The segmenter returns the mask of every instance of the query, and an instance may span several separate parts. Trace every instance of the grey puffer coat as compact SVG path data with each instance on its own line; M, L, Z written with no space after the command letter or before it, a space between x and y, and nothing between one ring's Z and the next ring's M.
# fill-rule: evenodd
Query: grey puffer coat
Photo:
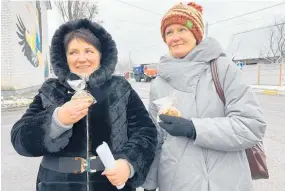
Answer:
M252 191L252 181L245 149L249 148L261 141L264 135L266 127L261 109L257 100L249 85L242 80L241 72L230 59L226 57L217 41L209 37L191 51L184 59L177 59L170 56L166 56L162 58L158 67L158 76L153 82L151 86L149 110L153 121L157 122L157 116L159 108L152 102L161 98L169 96L175 97L174 106L181 111L182 117L193 121L196 129L197 136L194 141L185 137L175 137L170 135L163 130L156 124L159 134L159 142L155 160L147 177L144 187L148 189L158 188L163 191ZM226 98L226 105L223 104L216 92L211 73L209 64L210 60L217 58L217 65L219 78Z

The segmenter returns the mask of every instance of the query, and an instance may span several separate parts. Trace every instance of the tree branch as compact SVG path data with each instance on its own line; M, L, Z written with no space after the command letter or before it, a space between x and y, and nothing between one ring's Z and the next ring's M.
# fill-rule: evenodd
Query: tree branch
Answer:
M59 10L62 17L65 23L68 20L83 18L87 18L91 20L92 20L97 17L98 13L98 4L96 1L95 3L93 2L77 0L56 0L54 2L56 6ZM98 21L101 22L103 21Z
M59 10L61 15L64 22L66 22L66 18L68 18L66 13L65 6L64 2L62 1L56 1L54 2L56 6Z
M89 17L87 18L92 19L96 16L94 15L98 15L98 7L97 3L95 4L90 7L88 7Z
M72 20L73 18L73 16L72 11L73 13L72 7L73 1L69 0L68 1L68 9L67 7L68 11L68 20Z
M74 4L73 14L73 18L78 18L78 16L80 8L79 9L80 2L79 1L75 1Z

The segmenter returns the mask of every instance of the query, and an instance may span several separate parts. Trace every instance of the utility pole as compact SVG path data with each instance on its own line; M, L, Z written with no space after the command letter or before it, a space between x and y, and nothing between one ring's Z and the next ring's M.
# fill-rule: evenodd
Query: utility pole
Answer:
M205 38L209 37L208 36L208 31L209 25L207 21L205 23Z
M131 51L129 49L129 63L128 61L129 65L129 71L133 70L132 69L131 64L132 66L131 59Z

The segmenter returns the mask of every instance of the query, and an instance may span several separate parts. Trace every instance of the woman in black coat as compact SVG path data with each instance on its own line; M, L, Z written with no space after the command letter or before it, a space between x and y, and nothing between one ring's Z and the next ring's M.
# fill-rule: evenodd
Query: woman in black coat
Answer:
M39 169L36 188L37 191L110 191L117 190L116 186L126 184L122 190L131 191L143 184L154 157L154 153L157 142L157 134L156 129L138 95L124 78L112 76L117 62L117 51L116 46L109 33L99 25L86 19L82 19L66 22L54 34L51 47L51 62L58 79L48 79L42 86L27 111L13 127L11 133L11 141L16 151L21 155L29 157L44 156ZM108 144L116 161L114 168L106 170L95 150L104 141Z

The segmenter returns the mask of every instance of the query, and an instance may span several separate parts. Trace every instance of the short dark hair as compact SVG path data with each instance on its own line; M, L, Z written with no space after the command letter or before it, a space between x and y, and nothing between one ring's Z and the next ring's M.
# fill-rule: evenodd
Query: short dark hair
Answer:
M68 45L73 39L81 39L92 45L100 52L102 51L101 48L101 43L99 39L88 29L84 28L80 28L80 29L75 30L65 35L63 42L65 50L66 51L67 51Z

